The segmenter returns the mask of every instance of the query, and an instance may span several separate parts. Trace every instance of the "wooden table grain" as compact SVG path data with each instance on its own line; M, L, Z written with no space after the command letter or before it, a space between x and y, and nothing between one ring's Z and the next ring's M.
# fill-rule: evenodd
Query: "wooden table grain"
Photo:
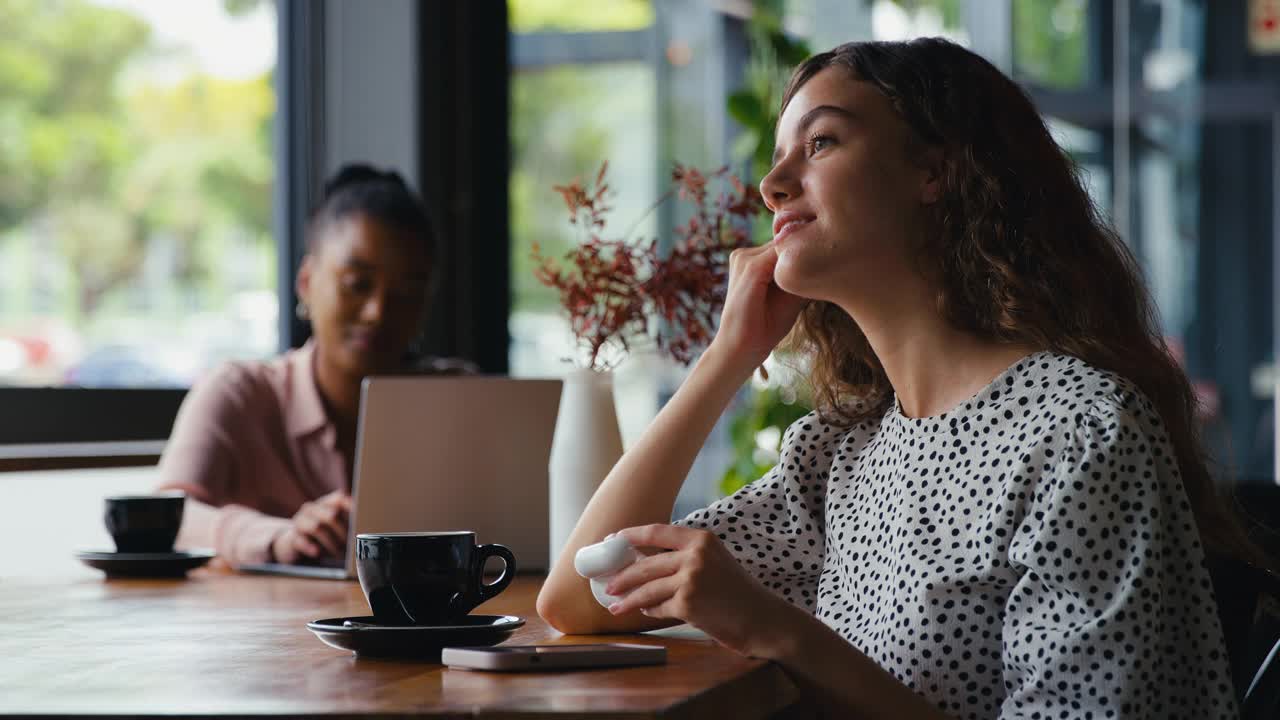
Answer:
M735 655L705 638L650 635L567 637L550 628L533 612L539 578L519 577L506 592L477 609L479 613L519 615L528 621L507 643L630 642L660 644L669 648L666 666L569 672L501 674L451 669L427 662L359 658L321 643L304 625L314 619L367 614L369 610L357 583L243 575L204 568L181 580L110 580L83 573L54 578L0 579L0 714L114 717L147 715L221 717L493 717L764 718L795 712L798 689L776 665Z

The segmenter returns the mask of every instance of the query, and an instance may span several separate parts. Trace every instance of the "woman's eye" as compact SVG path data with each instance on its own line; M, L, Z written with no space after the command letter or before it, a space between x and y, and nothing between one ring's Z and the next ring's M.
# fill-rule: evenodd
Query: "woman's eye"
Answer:
M813 136L809 141L809 154L812 154L827 147L835 141L832 137L824 135Z
M341 284L342 289L346 292L359 294L369 292L372 288L371 282L364 278L352 276L347 276L342 279Z

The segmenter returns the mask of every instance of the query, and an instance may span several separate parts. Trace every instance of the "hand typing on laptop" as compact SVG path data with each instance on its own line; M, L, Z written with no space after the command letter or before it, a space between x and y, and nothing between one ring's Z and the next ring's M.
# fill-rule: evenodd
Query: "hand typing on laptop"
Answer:
M271 543L271 551L274 562L294 564L327 559L338 559L344 555L347 540L351 498L346 492L339 490L323 496L314 501L304 503L293 517L291 526L278 534Z
M356 537L362 533L473 531L479 538L499 540L519 557L521 569L541 570L548 567L548 504L546 472L562 381L497 377L428 377L378 376L364 381L352 492L347 497L333 491L301 507L295 518L278 518L271 537L263 540L265 562L239 563L240 571L322 579L356 579ZM345 552L333 554L331 549L345 545ZM333 513L335 501L345 513Z

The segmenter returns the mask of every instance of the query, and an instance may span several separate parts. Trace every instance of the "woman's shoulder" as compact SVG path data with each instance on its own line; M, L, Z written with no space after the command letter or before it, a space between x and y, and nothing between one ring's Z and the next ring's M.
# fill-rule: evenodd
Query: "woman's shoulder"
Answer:
M280 389L288 383L290 374L299 371L300 350L294 349L273 357L257 360L237 359L225 361L209 370L193 385L192 394L201 396L206 400L237 406L256 405L268 400L275 401L280 393Z
M218 437L225 443L243 441L245 433L260 432L264 422L270 423L281 416L279 397L271 378L283 375L290 353L264 360L240 360L224 361L205 372L194 382L182 405L175 422L172 437L176 445L185 442L203 442L203 438Z
M821 409L815 409L795 421L788 426L783 436L782 447L828 445L833 442L844 443L850 440L864 440L874 435L880 425L880 417L849 423Z
M1121 425L1138 426L1147 431L1162 426L1158 414L1152 402L1136 383L1116 372L1098 367L1078 357L1054 353L1040 353L1033 361L1039 366L1033 369L1035 386L1029 389L1040 392L1046 406L1076 427L1091 427L1102 429Z

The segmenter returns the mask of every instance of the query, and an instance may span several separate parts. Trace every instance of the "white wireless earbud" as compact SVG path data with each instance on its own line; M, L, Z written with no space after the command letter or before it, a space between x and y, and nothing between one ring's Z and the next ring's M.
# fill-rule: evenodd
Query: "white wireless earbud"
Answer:
M574 566L579 575L589 579L592 593L602 606L607 607L623 598L606 594L605 588L615 574L644 556L635 549L626 538L615 534L601 542L581 548L575 555Z

